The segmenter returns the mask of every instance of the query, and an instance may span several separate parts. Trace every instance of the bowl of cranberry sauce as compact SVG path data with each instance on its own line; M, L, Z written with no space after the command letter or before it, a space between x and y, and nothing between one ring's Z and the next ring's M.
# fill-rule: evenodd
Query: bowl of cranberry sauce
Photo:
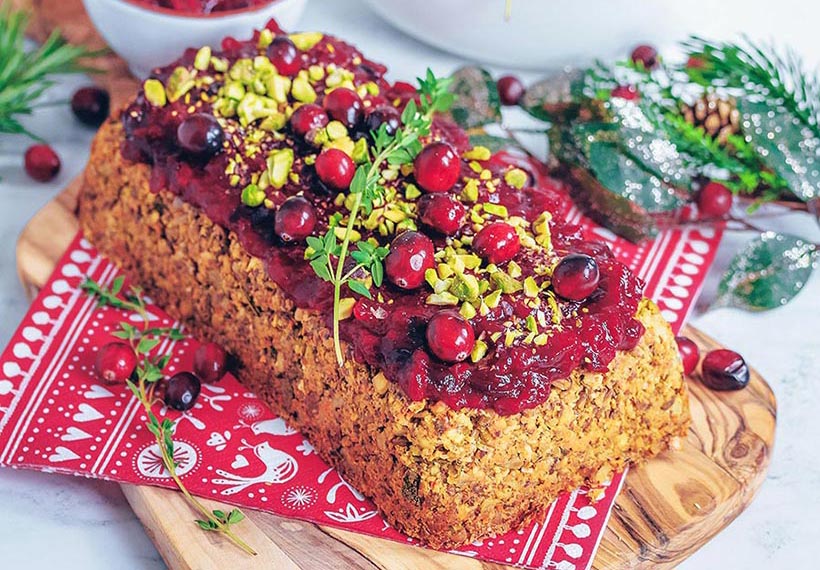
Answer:
M260 23L273 19L286 29L294 29L305 7L306 0L83 0L86 10L95 26L110 47L127 62L133 74L140 78L148 76L153 69L175 60L186 48L206 46L218 48L223 38L233 36L243 37Z

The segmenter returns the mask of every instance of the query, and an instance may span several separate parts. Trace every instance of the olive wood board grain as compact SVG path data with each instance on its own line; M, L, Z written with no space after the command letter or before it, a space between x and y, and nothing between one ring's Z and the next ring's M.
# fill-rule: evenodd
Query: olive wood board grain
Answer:
M705 388L696 377L688 381L693 422L680 450L665 453L629 471L616 503L592 567L596 570L644 568L672 568L695 551L744 511L763 481L772 451L776 419L776 401L768 385L754 370L749 387L738 392L716 392ZM125 495L166 562L172 569L191 570L262 568L315 570L320 569L416 569L499 570L507 567L245 509L248 520L241 525L242 535L260 554L251 558L213 533L204 533L190 521L195 517L180 493L146 486L122 485ZM78 178L34 217L19 237L17 254L19 277L31 296L43 285L79 228L75 214L77 194L83 182ZM703 352L720 346L714 341L691 326L683 332L697 342ZM205 501L217 509L217 502Z

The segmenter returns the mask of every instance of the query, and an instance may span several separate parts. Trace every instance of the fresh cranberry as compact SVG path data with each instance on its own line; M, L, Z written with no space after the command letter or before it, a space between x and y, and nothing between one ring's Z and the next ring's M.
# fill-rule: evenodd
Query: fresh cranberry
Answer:
M475 343L475 336L473 328L470 323L461 316L456 310L445 310L433 315L428 324L426 334L427 343L430 350L436 357L446 362L459 362L464 360L470 355Z
M457 233L463 223L466 211L464 206L455 198L449 194L436 193L423 195L417 202L419 220L429 228L444 235L451 236Z
M363 105L361 100L356 92L350 89L344 88L336 88L325 96L323 103L324 107L331 119L339 121L344 124L347 128L352 129L358 124L362 117L363 111Z
M475 236L472 243L473 250L480 256L490 263L497 264L509 261L516 255L520 249L520 239L513 227L504 222L493 222L481 229Z
M392 241L389 252L385 260L385 272L390 282L403 289L415 289L424 283L424 274L427 269L434 267L434 245L428 236L416 231L405 231Z
M719 218L725 216L731 208L733 200L733 196L731 192L727 187L720 183L712 181L705 185L699 193L697 198L698 208L702 216L706 218Z
M676 336L675 340L677 344L679 354L683 364L684 374L688 376L692 374L698 363L700 354L699 349L696 343L687 337L681 336Z
M643 44L645 45L639 45L635 47L631 54L631 59L634 64L637 65L643 66L644 69L649 70L654 69L658 64L658 51L652 46Z
M224 139L224 132L216 118L212 115L204 113L195 113L184 119L177 128L177 138L180 148L188 154L197 158L208 159L218 153L222 147Z
M182 372L175 375L168 380L165 389L164 401L167 406L178 411L186 411L194 406L201 390L201 381L197 376L189 372Z
M226 374L228 358L226 351L220 345L211 342L200 345L194 353L193 369L195 374L205 383L213 383L218 381Z
M388 135L393 136L398 130L401 125L400 111L391 105L379 105L370 109L367 113L365 120L365 127L368 132L377 132L382 125L386 125L386 131Z
M271 62L276 67L276 71L281 75L288 76L293 76L297 74L301 67L301 62L299 56L299 51L291 40L285 36L276 36L267 49L267 55Z
M47 182L53 179L59 172L61 165L59 157L56 153L49 145L43 144L36 144L29 147L25 153L24 158L24 162L25 170L31 178L40 182Z
M421 187L428 192L446 192L454 186L459 176L461 166L459 156L453 147L448 143L439 141L430 144L423 148L414 161L414 171L416 180Z
M322 152L317 157L315 163L316 172L323 183L332 188L339 190L345 190L349 187L355 173L355 165L350 156L343 151L335 148L331 148Z
M390 315L383 305L372 300L361 297L355 304L353 310L353 315L356 320L369 324L374 325L385 320Z
M275 217L275 230L277 235L285 242L300 241L304 239L312 233L316 223L316 214L315 209L311 203L305 198L301 196L293 196L284 201L277 211Z
M517 105L521 98L525 92L525 88L522 82L517 77L510 75L506 75L498 79L497 84L498 93L502 104L508 106Z
M706 353L701 366L703 383L709 388L722 391L731 390L737 390L743 388L749 383L750 377L749 368L741 355L733 351L725 349L719 349Z
M638 91L634 86L630 85L620 85L611 90L611 98L619 98L631 101L634 101L640 98L640 95Z
M110 98L109 94L106 90L96 87L85 87L76 91L72 97L71 102L71 107L74 114L80 122L89 126L98 127L103 123L108 116L110 105Z
M600 277L598 265L594 258L585 254L570 254L561 259L553 271L552 278L552 287L556 294L565 299L579 301L585 299L597 289Z
M327 114L321 106L313 104L305 104L295 110L290 119L291 129L295 135L304 138L312 129L325 127L329 121Z
M94 366L95 373L99 379L107 384L112 384L125 383L131 376L137 365L137 357L132 347L128 344L123 342L116 341L107 344L100 348L97 354Z

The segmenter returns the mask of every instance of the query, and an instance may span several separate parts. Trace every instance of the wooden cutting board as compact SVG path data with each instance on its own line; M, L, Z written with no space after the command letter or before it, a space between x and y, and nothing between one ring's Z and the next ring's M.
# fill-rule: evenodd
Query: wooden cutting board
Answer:
M772 450L776 416L775 398L766 382L753 370L751 384L740 392L724 393L709 391L696 378L689 381L693 423L681 450L662 455L629 472L593 564L593 569L672 568L725 527L747 506L764 479ZM271 515L245 509L249 519L242 526L242 535L260 554L251 559L213 533L204 533L191 523L193 514L179 494L158 488L122 485L126 497L170 568L185 570L221 570L225 568L318 569L414 569L499 570L506 567ZM17 247L19 275L32 296L46 281L79 227L75 215L76 198L81 182L76 180L32 219L20 237ZM34 16L29 32L40 40L58 24L70 41L98 48L104 46L85 15L80 0L12 0L12 4L32 9ZM94 79L111 91L114 110L129 97L137 85L122 61L112 54L94 61L101 72ZM720 345L690 326L683 332L697 341L704 352ZM204 501L213 508L220 508L216 502Z
M764 480L772 449L776 416L775 398L766 382L753 370L751 384L743 391L724 393L707 390L695 377L689 381L693 424L681 450L666 453L629 472L617 501L592 568L599 570L638 568L671 568L699 548L745 509ZM191 523L194 515L178 492L143 486L122 485L124 493L168 565L174 569L191 570L261 568L316 570L320 568L345 569L499 569L503 566L424 549L245 509L248 519L241 527L243 537L260 553L253 559L213 534L204 533ZM18 240L17 255L20 278L32 296L46 282L58 260L78 230L75 214L76 196L82 182L78 179L33 218ZM690 326L683 332L697 342L703 352L721 346ZM210 508L224 508L214 502Z

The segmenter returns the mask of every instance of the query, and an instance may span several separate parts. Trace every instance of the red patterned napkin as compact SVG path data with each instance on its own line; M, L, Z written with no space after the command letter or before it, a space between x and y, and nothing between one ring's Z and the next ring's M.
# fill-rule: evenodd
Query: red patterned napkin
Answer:
M117 274L117 268L101 256L80 236L76 237L0 358L0 465L174 488L165 470L139 405L124 386L104 387L95 380L92 369L96 350L107 342L121 320L139 318L111 308L97 308L94 300L77 288L86 275L109 286ZM175 451L181 477L193 493L230 503L404 542L415 542L387 525L370 502L315 455L312 445L281 419L272 415L259 400L229 375L217 384L204 386L196 406L185 414L160 408L157 416L170 418L176 426ZM581 570L590 566L624 476L616 475L600 500L592 505L582 489L560 497L537 522L522 530L472 544L453 552L485 560L534 568ZM586 222L588 229L610 243L617 256L647 281L646 294L656 300L675 330L680 327L700 288L720 238L720 230L696 228L667 231L654 241L638 247ZM197 342L190 339L181 341L166 340L156 351L173 355L167 372L190 370ZM152 304L148 311L156 326L175 326L173 320ZM576 211L570 217L585 224Z

